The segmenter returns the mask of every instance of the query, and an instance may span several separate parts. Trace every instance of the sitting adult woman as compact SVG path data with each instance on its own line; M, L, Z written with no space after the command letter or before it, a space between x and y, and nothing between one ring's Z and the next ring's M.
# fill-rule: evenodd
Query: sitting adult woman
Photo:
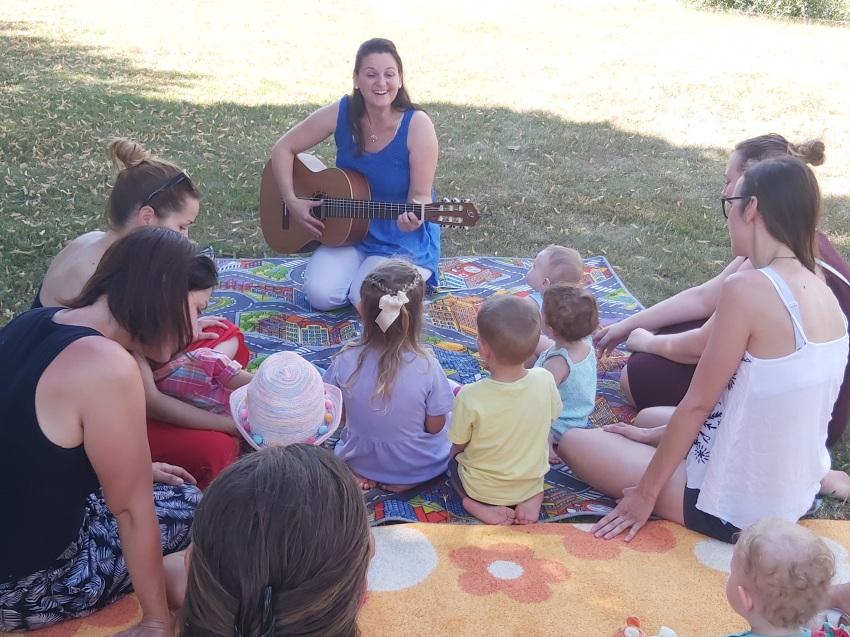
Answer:
M353 169L365 175L370 187L372 199L376 201L430 203L437 162L438 146L434 126L427 114L411 101L403 84L402 62L394 44L387 39L372 39L360 45L355 60L353 93L319 109L280 138L271 153L275 178L284 200L294 219L319 238L325 225L311 214L311 208L320 202L297 199L293 183L293 162L296 155L313 147L333 134L337 148L336 167ZM406 256L416 265L425 280L435 283L440 250L440 230L438 225L420 221L411 213L404 213L396 221L372 220L366 238L358 245L347 247L319 247L309 260L305 275L305 292L310 303L315 309L328 310L358 302L361 283L379 260L395 256Z
M139 144L127 139L112 139L108 146L109 157L117 175L107 203L108 231L89 232L75 239L56 256L48 269L32 307L61 306L64 300L77 296L91 277L106 250L137 227L159 226L171 229L186 237L199 212L200 193L185 171L172 162L153 156ZM146 385L149 441L154 460L181 465L195 475L202 489L225 467L238 457L238 443L230 416L213 414L156 391L152 379ZM200 320L189 348L210 347L222 351L245 367L248 362L248 352L238 327L226 321L208 318Z
M842 381L848 354L847 324L834 294L815 273L816 233L822 199L812 170L795 158L769 159L746 170L724 202L733 255L748 259L753 269L730 274L722 284L712 331L687 393L672 416L657 449L604 430L572 430L562 437L558 453L579 477L601 491L621 499L615 510L594 526L595 534L609 538L627 530L629 541L653 513L710 536L732 543L738 530L768 515L795 521L807 512L831 463L825 445L829 417Z
M278 635L298 635L302 637L354 637L360 634L355 620L365 599L367 566L374 551L362 494L348 466L332 453L312 445L300 444L266 449L243 458L223 472L206 493L194 521L192 549L187 552L188 584L176 631L179 637L256 637Z
M134 230L108 248L80 294L66 303L68 309L57 307L33 309L12 320L0 333L0 399L6 407L0 416L0 482L5 516L0 528L0 629L11 630L40 628L68 618L86 615L135 589L143 611L142 634L165 634L169 616L163 572L163 554L181 550L189 543L189 530L200 494L187 471L166 465L152 465L145 432L145 400L140 371L131 352L162 362L190 343L195 319L204 302L203 293L216 279L215 265L178 234L163 227Z
M594 336L597 347L604 353L622 342L633 352L621 376L621 384L627 398L639 409L660 406L675 406L682 400L691 382L697 363L706 345L713 323L711 317L717 306L723 282L733 273L751 269L752 265L745 257L737 257L716 277L697 287L686 290L616 324L604 328ZM795 146L776 133L748 139L738 144L729 159L725 173L726 182L720 196L729 196L745 168L753 163L774 157L794 156L811 165L821 165L824 160L824 144L818 140ZM845 315L850 316L850 268L823 233L817 232L817 249L820 256L816 270L835 294ZM845 381L834 406L829 426L828 445L835 443L841 436L850 418L850 374L845 373Z

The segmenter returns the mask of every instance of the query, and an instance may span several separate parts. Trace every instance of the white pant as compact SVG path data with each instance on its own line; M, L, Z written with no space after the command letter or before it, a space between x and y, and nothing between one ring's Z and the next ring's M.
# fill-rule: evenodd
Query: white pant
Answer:
M306 268L304 290L308 300L313 308L322 311L333 310L344 306L349 302L356 306L360 299L360 289L365 278L377 265L389 257L373 255L368 257L354 246L346 247L334 247L320 246L310 258ZM432 275L431 270L415 266L426 282Z

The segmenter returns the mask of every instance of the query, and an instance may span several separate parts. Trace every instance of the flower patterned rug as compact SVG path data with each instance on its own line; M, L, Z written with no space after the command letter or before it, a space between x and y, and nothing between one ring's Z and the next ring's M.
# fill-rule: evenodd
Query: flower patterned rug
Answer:
M249 370L255 368L268 354L284 350L295 351L321 368L327 367L333 354L360 331L356 315L351 307L332 312L313 312L302 290L306 259L219 260L220 284L206 313L225 316L243 329L251 356ZM477 308L492 294L528 295L531 291L525 284L525 275L531 264L531 259L486 257L457 257L439 261L439 286L428 295L423 341L429 345L450 378L464 385L488 374L477 353ZM395 495L376 489L366 494L371 523L377 525L392 521L478 524L477 520L466 512L444 475L410 492ZM540 522L549 522L580 515L603 515L609 511L614 501L589 488L562 465L549 471ZM627 290L604 256L586 259L582 284L593 292L599 304L601 325L611 324L643 308ZM598 395L591 421L596 427L619 420L631 421L634 413L619 391L619 374L628 354L620 349L598 362Z
M368 573L368 599L358 618L364 637L425 637L463 635L467 637L551 637L555 635L610 636L631 615L639 616L648 635L655 635L663 624L682 637L719 636L743 632L748 626L732 612L725 598L725 584L733 548L667 522L650 522L629 545L620 540L596 540L583 524L554 524L519 527L496 527L420 524L397 525L375 528L376 552ZM135 596L129 596L88 618L67 622L36 633L40 637L104 637L136 623L141 615ZM837 582L850 582L850 526L844 521L808 520L802 523L824 537L835 555L838 566Z

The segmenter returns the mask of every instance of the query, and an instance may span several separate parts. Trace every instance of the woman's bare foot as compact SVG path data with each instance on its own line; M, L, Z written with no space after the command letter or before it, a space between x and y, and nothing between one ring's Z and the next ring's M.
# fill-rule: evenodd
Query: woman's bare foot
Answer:
M850 476L846 473L842 471L830 470L826 476L822 479L820 487L820 495L832 496L844 500L850 499Z
M513 524L516 515L513 509L505 506L488 505L467 497L463 499L463 505L466 510L482 522L492 525L502 525L507 526Z
M536 523L539 519L540 511L542 504L544 493L542 492L515 506L515 524L523 525Z
M377 486L382 489L394 493L400 493L412 489L420 484L420 483L409 484L405 485L397 485L382 483L377 483Z
M355 473L354 474L360 488L365 491L375 488L378 485L375 481L367 479Z

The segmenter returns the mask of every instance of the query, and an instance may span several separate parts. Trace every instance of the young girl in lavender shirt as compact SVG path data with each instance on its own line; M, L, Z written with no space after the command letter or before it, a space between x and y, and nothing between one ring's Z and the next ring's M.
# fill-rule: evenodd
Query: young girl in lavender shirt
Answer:
M379 264L365 279L361 287L361 300L358 307L362 321L362 336L335 357L324 377L324 382L338 386L342 391L347 423L335 448L336 455L345 460L355 474L362 490L377 487L399 493L446 471L451 445L446 436L446 422L452 408L454 396L447 377L436 359L420 346L425 283L416 268L408 262L400 259L389 259Z

